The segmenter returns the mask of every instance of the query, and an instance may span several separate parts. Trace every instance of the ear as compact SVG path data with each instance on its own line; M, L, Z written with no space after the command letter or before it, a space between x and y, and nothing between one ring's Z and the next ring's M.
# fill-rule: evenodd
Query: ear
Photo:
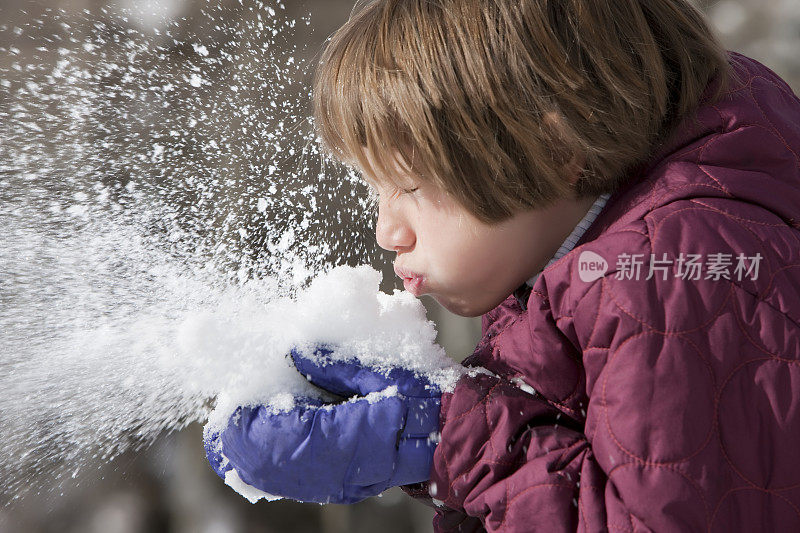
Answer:
M582 175L585 163L585 156L581 155L575 155L565 167L565 175L570 184L574 187Z
M568 163L564 167L564 176L573 188L582 174L586 160L585 155L576 153ZM564 134L561 114L553 110L544 114L544 123Z

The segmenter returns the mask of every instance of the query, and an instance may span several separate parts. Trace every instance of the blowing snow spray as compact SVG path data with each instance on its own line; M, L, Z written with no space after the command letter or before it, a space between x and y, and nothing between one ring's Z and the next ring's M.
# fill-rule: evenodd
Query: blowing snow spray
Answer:
M49 9L19 25L3 24L0 71L0 423L0 474L8 500L68 482L90 461L108 461L124 450L148 445L158 435L207 418L218 401L217 417L237 403L262 402L285 406L309 387L284 357L291 346L304 342L336 342L373 357L393 357L413 367L449 380L448 365L419 303L407 294L378 294L379 275L369 267L331 269L334 264L371 262L378 256L370 238L371 208L360 185L321 157L307 115L309 67L295 37L309 21L292 19L281 2L256 2L229 7L211 1L196 20L137 27L137 14L107 9L72 13Z

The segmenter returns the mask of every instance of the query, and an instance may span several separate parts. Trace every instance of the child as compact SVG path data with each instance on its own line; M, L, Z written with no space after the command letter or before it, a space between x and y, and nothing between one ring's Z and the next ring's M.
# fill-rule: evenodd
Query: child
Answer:
M314 98L320 135L333 154L360 168L379 193L378 243L396 254L395 270L414 295L429 294L458 315L483 315L483 338L464 365L488 370L464 374L453 391L441 394L419 377L398 371L384 375L354 363L319 364L302 354L294 354L299 369L321 387L353 399L332 406L306 405L282 415L254 409L239 412L217 444L230 464L208 449L218 473L233 468L249 485L310 501L355 501L393 485L424 481L406 490L437 505L436 531L800 531L800 232L800 103L784 81L756 61L722 49L699 13L685 0L375 0L367 3L330 41L318 72ZM371 404L362 396L393 384L399 393ZM438 442L420 439L432 427L440 431Z

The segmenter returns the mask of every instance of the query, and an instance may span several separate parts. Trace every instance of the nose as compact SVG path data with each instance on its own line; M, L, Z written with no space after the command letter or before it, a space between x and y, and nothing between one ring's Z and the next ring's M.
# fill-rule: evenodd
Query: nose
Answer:
M379 246L385 250L397 252L406 251L414 246L416 237L412 227L404 216L395 210L381 202L378 208L378 219L376 225L376 239Z

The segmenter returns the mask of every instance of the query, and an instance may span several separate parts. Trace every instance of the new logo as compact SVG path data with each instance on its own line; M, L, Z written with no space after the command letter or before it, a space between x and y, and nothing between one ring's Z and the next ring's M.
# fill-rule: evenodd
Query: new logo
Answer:
M609 267L608 263L603 257L592 251L583 251L579 257L578 266L580 279L585 282L592 282L604 276Z

